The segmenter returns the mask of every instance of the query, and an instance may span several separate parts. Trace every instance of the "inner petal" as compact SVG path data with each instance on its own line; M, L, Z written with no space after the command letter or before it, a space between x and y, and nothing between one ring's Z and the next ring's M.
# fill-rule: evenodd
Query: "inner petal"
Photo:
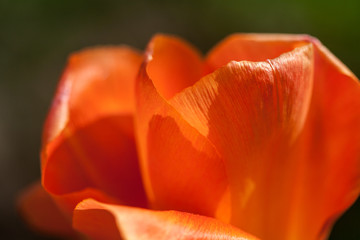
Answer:
M147 73L152 80L159 94L166 99L169 99L173 96L187 87L191 86L201 78L203 74L203 62L201 56L194 47L182 40L175 37L162 35L156 35L151 41L148 47L147 52L148 56Z

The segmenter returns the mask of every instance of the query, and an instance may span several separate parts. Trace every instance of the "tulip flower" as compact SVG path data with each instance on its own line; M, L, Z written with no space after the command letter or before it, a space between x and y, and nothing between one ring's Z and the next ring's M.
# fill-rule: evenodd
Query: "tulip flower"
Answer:
M234 34L219 43L204 57L187 42L173 36L157 35L151 40L144 54L125 46L87 49L71 56L60 82L44 128L41 155L41 181L22 194L19 201L21 212L29 224L37 230L66 237L75 237L80 233L92 239L289 239L327 239L335 220L358 198L360 186L360 83L353 73L316 39L307 35Z

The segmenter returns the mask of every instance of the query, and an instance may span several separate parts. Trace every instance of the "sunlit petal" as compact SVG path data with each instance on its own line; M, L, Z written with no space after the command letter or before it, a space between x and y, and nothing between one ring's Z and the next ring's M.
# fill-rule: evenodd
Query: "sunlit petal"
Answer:
M301 133L307 116L311 98L313 79L313 49L310 43L282 55L277 58L261 62L231 62L205 77L192 87L175 96L170 102L186 121L211 141L225 161L226 169L230 184L232 223L249 232L266 239L289 239L294 233L288 232L292 217L294 194L297 190L296 175L297 167L294 161L288 159L292 147Z
M360 189L360 84L358 79L334 56L316 39L309 39L314 43L315 57L314 88L308 117L302 134L291 157L292 160L297 162L297 167L299 187L294 204L299 207L292 209L294 217L292 230L301 239L311 237L321 239L326 239L335 221L358 197Z
M94 239L118 239L141 240L194 240L198 239L215 240L248 240L256 238L238 229L214 219L198 215L175 211L155 211L143 209L116 205L104 204L91 199L87 199L79 204L75 209L73 224L74 228L86 234Z

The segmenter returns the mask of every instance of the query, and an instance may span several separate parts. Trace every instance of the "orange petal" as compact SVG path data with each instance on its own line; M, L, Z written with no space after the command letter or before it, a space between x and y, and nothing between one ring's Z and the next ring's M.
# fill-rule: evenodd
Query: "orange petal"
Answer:
M198 239L235 239L243 240L248 239L256 239L256 238L238 229L214 219L198 215L175 211L155 211L138 208L127 207L116 205L104 204L91 199L87 199L80 203L76 208L74 213L73 224L74 228L94 239L142 239L155 240Z
M149 76L154 82L154 84L161 95L167 99L168 99L185 88L195 83L203 75L203 65L201 57L197 50L184 41L178 38L164 35L156 35L150 42L147 50L152 57L152 60L147 65L147 72Z
M305 83L301 77L288 78L287 84L294 84L291 91L286 90L281 85L277 87L279 93L276 101L285 104L281 107L283 116L289 115L289 122L284 119L279 123L288 127L273 130L277 124L271 124L279 112L276 106L271 112L271 105L263 105L272 100L265 95L257 97L248 85L238 87L234 83L225 91L220 91L229 77L220 73L226 71L220 70L212 75L220 81L208 83L204 80L171 100L172 104L188 122L211 140L221 154L239 154L226 158L239 163L240 167L230 167L229 176L231 183L236 172L243 178L232 190L233 217L232 222L243 229L266 239L325 239L335 221L355 200L359 194L360 176L360 124L360 92L359 81L346 67L315 39L307 36L295 35L250 35L233 35L221 43L208 55L207 63L215 69L233 60L242 60L246 59L256 61L268 59L293 48L311 42L315 47L314 84L313 91L304 85L303 91L296 87ZM298 72L299 66L291 66L291 62L283 58L284 62L279 62L280 73L290 76ZM286 128L291 137L275 141L276 137L262 139L273 131L275 136L283 133ZM262 73L253 78L252 71L244 69L243 74L248 74L249 81L263 78ZM249 92L251 97L242 94L234 98L228 97L238 89ZM280 77L276 70L273 74L284 82L285 77ZM310 90L312 96L310 104L306 103ZM287 94L293 96L294 100L283 98ZM289 114L290 105L296 114ZM239 102L245 102L243 106L239 108ZM263 115L265 121L259 121ZM286 91L281 95L281 89ZM233 69L232 74L238 73ZM237 192L238 198L234 197Z
M60 133L69 122L77 127L82 127L91 122L103 117L120 114L128 115L133 113L134 109L134 83L142 58L141 54L134 50L125 46L121 47L103 47L87 49L74 54L70 58L67 66L64 72L55 95L52 106L45 125L43 137L43 143L45 144L50 141Z
M137 137L141 161L142 175L145 183L146 191L152 207L158 209L172 209L191 212L206 215L213 216L217 210L219 202L225 193L227 184L227 178L222 160L210 142L182 119L180 115L176 112L158 92L148 74L148 66L152 61L156 61L156 57L150 55L148 61L144 63L144 67L140 71L137 88L137 106L136 123ZM171 84L172 78L167 81ZM153 52L150 47L149 52Z
M33 229L42 233L61 236L66 237L75 237L76 235L75 231L72 229L71 222L62 213L58 208L51 197L42 187L40 183L36 183L24 191L21 195L18 200L18 204L20 212L26 221Z
M294 213L294 219L297 219L297 223L293 230L301 240L306 236L307 239L326 239L334 222L358 197L360 190L360 81L334 56L316 39L311 39L315 47L315 64L314 87L313 95L306 123L293 155L293 159L298 162L299 190L295 204L299 206Z
M102 191L97 189L91 188L85 188L83 190L60 195L56 195L52 194L51 196L54 202L69 222L71 222L72 216L73 216L73 212L77 204L83 200L89 198L105 203L116 204L122 204L122 201L113 197L108 195Z
M311 44L307 44L277 58L263 62L232 62L204 78L192 87L185 90L171 99L171 104L187 122L210 140L224 159L230 184L232 223L248 232L265 239L291 239L287 230L291 213L292 199L294 189L293 174L296 169L291 162L286 161L289 149L295 142L302 130L310 102L313 78L313 50Z
M208 53L206 61L212 71L224 66L231 61L264 61L275 58L286 52L288 52L298 47L308 44L308 37L304 35L267 34L233 34L223 40Z
M86 50L73 55L70 59L56 94L55 99L45 126L42 153L42 182L47 191L56 195L66 194L84 189L89 187L101 189L106 193L121 200L125 204L144 206L146 202L138 166L138 162L133 133L134 89L135 78L142 58L137 52L126 47L107 47Z

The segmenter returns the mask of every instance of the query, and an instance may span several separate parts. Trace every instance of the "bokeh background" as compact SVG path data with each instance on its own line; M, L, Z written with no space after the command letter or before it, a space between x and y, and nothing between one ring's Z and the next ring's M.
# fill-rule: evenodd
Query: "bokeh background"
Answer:
M16 212L14 202L19 191L40 177L39 159L40 139L42 126L58 80L69 53L89 46L109 44L127 44L143 50L152 35L158 32L175 34L183 37L192 43L205 53L216 43L230 33L237 32L307 33L317 37L358 76L360 76L360 0L322 1L306 0L302 1L232 0L213 1L211 0L153 1L63 0L0 0L0 220L0 239L45 239L28 230ZM330 239L360 239L360 202L358 201L336 224Z

